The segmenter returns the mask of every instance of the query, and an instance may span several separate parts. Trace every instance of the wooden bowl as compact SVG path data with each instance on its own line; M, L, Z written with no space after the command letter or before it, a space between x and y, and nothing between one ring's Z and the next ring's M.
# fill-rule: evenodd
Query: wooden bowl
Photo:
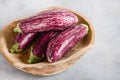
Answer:
M70 51L60 60L56 62L52 63L46 62L42 62L34 64L29 64L28 65L27 60L29 56L29 51L23 52L25 53L21 52L20 54L13 54L9 52L10 49L13 44L13 41L16 35L17 34L13 32L13 30L16 26L17 24L20 20L15 21L4 27L0 32L0 50L3 55L7 60L8 62L18 69L22 70L22 71L36 75L45 76L56 74L66 70L72 66L75 62L79 60L81 56L87 52L93 45L94 39L94 31L93 27L89 21L83 16L82 15L77 13L78 12L71 11L74 13L78 16L79 20L79 23L84 23L88 25L89 27L89 32L87 36L81 41ZM57 7L49 7L51 8L47 8L50 9L60 9Z

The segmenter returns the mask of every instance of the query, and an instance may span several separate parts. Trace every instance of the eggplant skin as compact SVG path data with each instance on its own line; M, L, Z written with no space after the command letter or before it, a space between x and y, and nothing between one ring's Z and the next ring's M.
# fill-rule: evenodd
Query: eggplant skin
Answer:
M24 34L23 34L22 38L19 43L19 47L20 49L24 49L25 47L29 45L30 42L34 39L37 34L38 33L26 33Z
M18 43L19 44L19 48L21 48L21 49L26 47L37 34L38 33L28 33L22 34L24 33L18 33L15 38L14 41L14 43Z
M46 57L45 57L47 46L50 40L60 32L57 31L50 31L46 32L42 33L42 34L38 39L38 40L35 44L31 49L30 55L28 61L28 63L31 63L29 64L34 63L35 63L43 61Z
M60 32L57 31L47 31L49 32L45 32L41 35L43 36L40 36L38 40L35 44L32 50L33 55L37 57L42 57L46 52L47 46L50 40Z
M15 38L14 41L14 43L19 43L21 40L23 36L23 34L22 33L18 33Z
M77 25L73 27L67 29L56 36L52 39L51 40L48 45L46 52L46 56L48 61L50 62L54 62L59 60L60 59L69 51L80 41L82 40L80 39L82 39L87 35L88 31L88 26L84 24L79 24L81 25Z
M20 52L28 46L35 37L37 34L38 33L28 33L22 34L24 33L18 33L14 41L14 45L11 47L10 52L12 53L16 53Z
M78 22L78 18L75 14L68 10L60 9L56 9L58 10L48 10L41 12L40 13L36 15L23 20L19 23L17 29L18 27L17 31L19 28L20 33L22 31L23 33L38 32L42 32L52 30L63 30L77 23Z

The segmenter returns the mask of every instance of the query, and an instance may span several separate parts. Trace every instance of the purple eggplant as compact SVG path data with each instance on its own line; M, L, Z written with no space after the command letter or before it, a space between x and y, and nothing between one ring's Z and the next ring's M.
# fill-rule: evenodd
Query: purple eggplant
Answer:
M88 26L84 24L80 24L82 25L77 25L73 27L67 29L59 34L53 38L51 40L48 45L46 53L47 60L50 62L54 62L60 59L69 51L82 39L85 37L88 32Z
M14 41L14 44L10 50L11 54L12 53L16 52L14 53L19 52L20 52L28 46L36 35L38 34L36 33L29 33L21 34L23 33L18 33Z
M14 43L18 43L17 42L19 43L21 41L23 34L22 33L18 33L15 38L14 41Z
M60 9L56 9L52 10L47 10L40 13L34 16L28 18L21 21L14 30L14 32L18 32L22 33L23 31L23 33L38 32L42 32L52 30L63 30L70 27L71 26L77 23L78 22L78 18L75 14L68 10Z
M29 63L34 63L42 61L45 57L47 46L50 40L60 32L57 31L48 31L50 32L46 32L41 35L43 36L40 36L38 40L35 44L31 49L30 56L28 62Z

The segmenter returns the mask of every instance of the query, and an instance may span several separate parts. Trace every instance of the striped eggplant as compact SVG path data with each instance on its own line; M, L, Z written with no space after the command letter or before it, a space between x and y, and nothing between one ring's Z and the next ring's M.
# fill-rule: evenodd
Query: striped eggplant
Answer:
M11 54L12 53L20 52L28 46L36 35L38 34L36 33L28 33L22 34L24 33L18 33L14 41L14 44L10 50Z
M82 39L87 35L88 31L88 26L84 24L79 24L81 25L77 25L73 27L67 29L62 32L56 36L52 39L51 40L48 45L46 52L46 56L48 61L50 62L54 62L60 59L69 51L80 41L82 40L80 39Z
M49 32L45 32L41 35L43 36L40 36L38 40L35 44L31 49L30 56L28 62L29 63L34 63L42 61L45 57L47 46L49 41L60 32L56 31L47 31Z
M17 34L14 40L14 43L18 43L17 42L19 43L21 41L23 34L21 33L17 33Z
M77 23L78 22L78 18L75 14L68 10L60 9L55 9L53 10L48 10L41 12L38 14L28 18L24 19L18 24L17 25L17 26L14 30L14 32L18 32L22 33L23 31L23 33L36 32L42 32L52 30L63 30L70 27L71 26Z

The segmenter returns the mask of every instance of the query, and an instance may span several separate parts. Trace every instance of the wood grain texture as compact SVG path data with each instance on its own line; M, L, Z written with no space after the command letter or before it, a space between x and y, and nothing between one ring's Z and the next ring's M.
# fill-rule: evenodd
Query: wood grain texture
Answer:
M16 26L17 24L20 20L15 21L4 27L0 32L0 50L3 55L8 61L11 64L15 67L25 72L30 73L35 75L46 76L56 74L66 70L72 66L75 62L79 60L81 56L87 52L93 45L94 41L94 36L95 38L93 26L91 24L85 17L80 14L76 12L72 11L74 13L78 16L79 20L79 23L84 23L88 25L89 27L89 32L87 36L80 42L60 60L56 62L52 63L46 62L48 61L34 64L28 64L27 62L29 55L29 49L24 52L22 52L19 54L13 54L9 52L9 50L13 44L13 41L16 35L17 34L13 32L13 30ZM51 8L47 8L50 9L60 9L57 7L49 7Z

